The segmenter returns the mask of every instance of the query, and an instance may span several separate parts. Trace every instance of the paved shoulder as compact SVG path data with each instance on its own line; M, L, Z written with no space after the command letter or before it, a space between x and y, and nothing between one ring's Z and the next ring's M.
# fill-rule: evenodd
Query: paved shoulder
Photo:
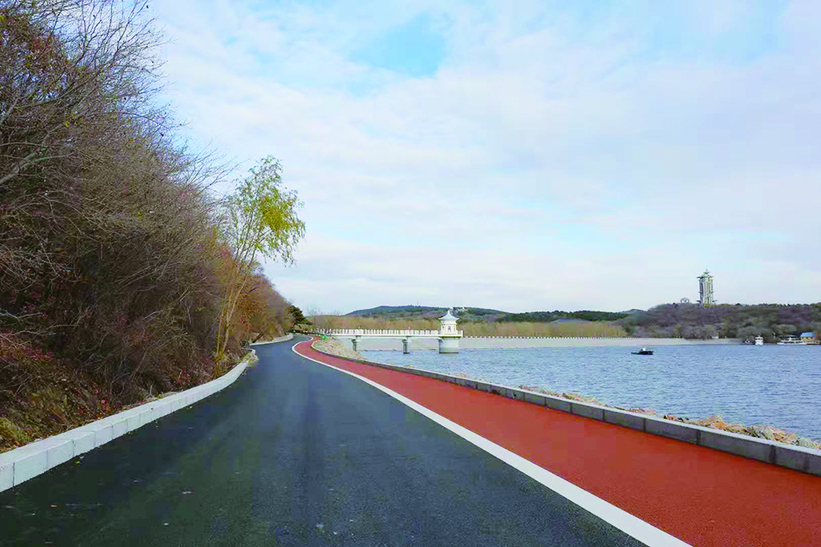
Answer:
M635 540L387 395L354 378L296 356L288 343L256 347L260 362L232 386L186 410L171 415L0 495L0 545L62 544L71 545L497 545L637 545Z

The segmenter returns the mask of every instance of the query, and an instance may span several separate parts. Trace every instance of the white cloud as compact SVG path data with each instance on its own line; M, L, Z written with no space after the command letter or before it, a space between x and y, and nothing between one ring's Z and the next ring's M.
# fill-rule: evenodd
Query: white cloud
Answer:
M276 285L299 305L346 311L367 305L445 302L519 310L569 308L626 309L694 295L694 278L706 264L719 274L716 290L734 301L818 300L819 263L800 256L783 256L782 250L819 233L821 161L817 128L821 125L821 61L816 54L819 32L817 2L793 3L770 24L744 2L695 3L679 10L681 28L671 34L695 43L657 44L670 22L653 4L587 18L537 2L420 4L342 3L319 7L288 3L259 10L252 3L216 1L163 4L159 17L173 41L165 50L172 87L167 93L195 137L248 163L270 153L282 159L287 184L301 192L309 234L292 269L270 268ZM416 78L351 62L350 53L422 13L432 13L449 44L439 70L432 77ZM726 34L757 54L711 56L710 47L732 48ZM765 23L778 39L753 44ZM785 246L759 244L762 235ZM772 275L788 276L789 282L771 283Z

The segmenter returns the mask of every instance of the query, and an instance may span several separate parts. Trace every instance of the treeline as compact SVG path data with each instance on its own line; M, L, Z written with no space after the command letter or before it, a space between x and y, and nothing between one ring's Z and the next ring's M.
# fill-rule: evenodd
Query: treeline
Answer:
M289 327L288 304L259 269L258 258L279 246L285 259L303 228L293 214L296 197L280 188L278 165L269 161L245 180L256 184L260 172L277 192L280 217L292 221L289 230L273 243L265 226L242 217L240 196L217 199L208 191L229 173L208 155L194 153L181 143L168 110L158 105L156 48L160 38L142 15L143 4L109 0L0 0L0 271L0 446L11 437L42 434L51 422L70 421L72 412L88 417L107 411L113 402L123 405L159 392L182 389L205 381L225 370L230 355L239 355L243 343L255 337L280 335ZM42 424L8 425L34 415L39 408ZM253 239L254 252L240 253L242 236Z
M463 307L456 307L455 312L461 321L468 322L531 322L535 323L567 320L584 321L613 322L629 316L628 312L610 312L587 310L569 312L557 310L553 311L541 311L518 313L511 313L492 309ZM444 307L410 306L379 306L374 308L359 310L346 314L352 317L368 317L392 320L430 319L436 319L447 312L448 308Z
M350 312L345 316L360 317L369 317L387 319L435 319L443 315L448 311L449 307L440 307L418 306L409 305L407 306L382 306ZM470 320L479 318L492 320L507 313L498 310L479 308L455 308L460 318L464 318Z
M497 319L497 321L506 322L548 322L560 320L604 321L612 322L627 317L628 313L609 312L599 311L584 310L572 312L566 312L557 310L552 312L546 311L518 313L514 314L507 314Z
M759 335L770 341L789 335L798 335L806 331L821 332L821 303L817 304L797 305L766 304L754 305L723 305L704 307L694 304L665 304L654 307L646 311L634 313L620 322L628 332L635 336L664 337L678 337L694 339L706 339L715 336L732 338L751 339Z
M584 310L575 312L531 312L484 317L464 312L459 314L459 327L468 336L554 336L631 337L709 339L714 337L752 339L759 335L770 341L808 331L821 332L821 303L808 305L783 305L777 304L700 306L696 304L663 304L645 311L637 310L621 313ZM408 329L423 330L435 330L439 328L438 318L429 316L443 314L446 309L410 307L382 307L372 309L381 311L376 316L336 315L315 315L310 318L318 328ZM414 314L404 317L391 314L414 311L424 311L427 315Z
M626 337L626 332L621 326L607 323L585 322L568 322L548 323L512 322L507 323L476 321L460 321L458 327L467 336L581 337ZM318 329L353 329L358 328L376 330L392 329L439 330L439 321L435 319L392 319L330 315L316 315L310 317L312 324Z

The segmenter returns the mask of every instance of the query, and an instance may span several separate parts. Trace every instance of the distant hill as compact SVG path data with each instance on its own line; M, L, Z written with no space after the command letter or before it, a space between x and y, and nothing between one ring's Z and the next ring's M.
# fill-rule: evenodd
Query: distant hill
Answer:
M504 322L542 322L565 321L615 321L627 317L630 313L624 313L584 310L573 312L568 312L557 310L552 312L546 311L531 312L512 314L507 314L497 320Z
M804 332L821 332L821 303L798 305L764 304L754 305L721 305L702 307L696 304L673 303L656 306L646 310L633 309L617 312L586 310L568 312L559 310L513 313L487 308L454 307L454 312L471 335L539 335L560 336L599 335L611 336L664 337L696 339L708 339L713 337L751 339L760 334L768 343L789 335L796 336ZM382 306L350 312L346 317L376 319L376 323L387 321L435 320L445 314L448 307L409 306ZM356 324L356 318L349 321Z
M448 307L409 306L382 306L350 312L345 316L362 317L370 317L386 319L426 319L439 318L447 312ZM470 308L454 307L455 313L459 318L465 321L478 320L491 320L501 316L507 315L507 313L499 310L480 308Z
M796 336L804 332L821 331L821 303L784 305L780 304L735 305L727 304L705 307L690 303L684 304L675 303L659 305L642 312L638 312L619 322L629 333L638 337L663 337L708 338L715 336L731 338L751 339L760 335L768 342L789 335Z
M573 312L555 311L512 313L493 309L466 307L454 307L454 312L462 322L530 322L543 323L557 321L563 322L572 321L610 322L625 318L630 314L626 312L619 313L585 310ZM440 317L446 313L448 307L408 306L379 306L374 308L358 310L351 312L346 316L361 317L368 317L386 319L434 319Z

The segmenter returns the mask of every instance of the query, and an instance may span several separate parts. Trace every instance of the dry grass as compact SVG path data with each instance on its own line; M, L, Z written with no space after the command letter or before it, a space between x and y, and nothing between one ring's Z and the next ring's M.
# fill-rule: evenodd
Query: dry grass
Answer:
M519 388L544 394L557 397L561 397L569 400L593 404L603 406L607 406L594 397L579 394L571 392L562 392L562 393L550 391L539 387L532 386L520 385Z
M364 360L365 358L359 353L343 346L338 340L329 338L327 339L316 340L312 345L317 350L344 358Z
M547 323L525 322L509 322L479 323L467 322L458 327L464 331L465 336L539 337L626 337L627 334L622 327L608 323L590 322L559 322ZM311 321L320 329L352 329L359 328L373 330L401 329L422 330L439 330L439 321L434 319L395 319L367 318L326 315L311 317Z
M5 417L0 417L0 445L4 444L7 439L9 443L19 446L27 443L33 440L31 434L27 432L16 423Z
M17 448L31 442L58 434L144 403L161 398L210 380L210 376L193 378L178 370L172 377L165 378L162 383L172 386L171 390L159 393L142 389L139 400L126 404L124 400L112 394L105 386L86 371L79 370L70 362L51 357L27 364L27 368L35 368L26 386L16 393L8 391L0 392L0 453ZM225 363L226 371L239 359L232 356Z
M695 419L681 418L671 415L665 415L664 418L681 422L744 435L780 442L785 444L815 449L821 449L821 443L805 437L770 426L759 426L761 425L749 426L727 422L720 416L712 416L702 419Z
M619 326L607 323L591 322L557 322L547 323L525 322L505 323L466 323L463 327L466 336L491 336L514 337L586 337L603 338L626 337L627 333Z

